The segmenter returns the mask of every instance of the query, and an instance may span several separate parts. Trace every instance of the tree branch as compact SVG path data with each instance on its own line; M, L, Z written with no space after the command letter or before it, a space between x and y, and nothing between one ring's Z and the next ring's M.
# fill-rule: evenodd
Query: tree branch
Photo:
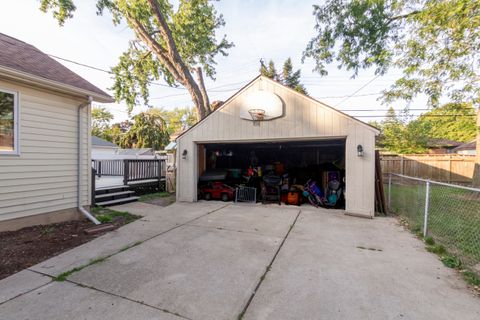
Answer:
M398 20L402 20L414 15L416 15L422 12L423 11L417 10L404 14L396 16L394 16L388 19L388 23Z

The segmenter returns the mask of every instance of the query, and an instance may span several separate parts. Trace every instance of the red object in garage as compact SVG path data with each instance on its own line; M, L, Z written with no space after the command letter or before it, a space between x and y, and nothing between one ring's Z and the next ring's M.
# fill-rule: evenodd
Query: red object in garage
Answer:
M234 196L235 189L231 187L220 182L213 182L201 187L200 190L203 199L208 200L215 199L225 201L233 200Z

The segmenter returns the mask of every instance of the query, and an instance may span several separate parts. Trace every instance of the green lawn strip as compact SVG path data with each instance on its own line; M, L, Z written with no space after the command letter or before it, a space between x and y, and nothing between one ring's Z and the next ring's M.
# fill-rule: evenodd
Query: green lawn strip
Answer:
M125 224L127 224L131 222L140 218L142 217L140 216L135 215L128 213L130 212L122 211L117 211L104 207L94 207L92 211L97 219L98 220L102 223L109 223L115 220L115 218L120 217L126 218L125 219Z
M480 230L480 202L470 191L451 188L447 190L443 187L431 186L428 232L437 242L442 244L450 251L461 257L466 264L473 265L480 262L480 244L478 240L478 230ZM392 211L400 215L401 218L407 222L406 224L413 233L421 232L423 228L424 202L425 203L424 190L416 186L392 186Z
M158 193L153 193L142 195L140 197L139 201L143 201L141 202L153 200L161 198L170 197L171 195L170 193L166 192L156 192Z
M422 232L423 226L425 195L424 188L414 185L396 185L391 188L392 211L398 214L401 221L406 226L421 239L425 242L427 251L437 254L445 266L459 271L466 282L471 285L478 288L480 284L480 274L469 268L474 265L480 263L480 244L478 240L478 230L480 230L480 202L475 194L467 190L451 188L447 190L443 187L431 185L430 193L428 229L429 237L423 238Z

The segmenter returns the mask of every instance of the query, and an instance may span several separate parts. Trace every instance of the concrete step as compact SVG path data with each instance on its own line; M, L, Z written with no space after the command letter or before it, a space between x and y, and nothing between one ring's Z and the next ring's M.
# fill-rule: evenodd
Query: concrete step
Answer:
M132 202L139 201L137 200L141 197L133 196L131 196L131 197L105 201L100 202L96 202L96 205L99 206L109 206L122 204Z
M104 198L114 197L128 195L133 194L136 192L132 190L127 190L125 191L115 192L109 193L105 193L96 195L95 198L96 200L100 200Z

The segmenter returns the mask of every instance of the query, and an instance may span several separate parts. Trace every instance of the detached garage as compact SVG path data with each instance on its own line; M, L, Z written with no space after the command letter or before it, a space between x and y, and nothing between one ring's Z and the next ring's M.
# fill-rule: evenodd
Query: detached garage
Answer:
M257 201L271 200L265 191L273 178L278 179L279 203L284 200L284 193L296 187L303 189L314 183L327 207L344 209L346 213L369 217L374 216L375 136L379 133L377 129L324 104L263 76L259 76L230 98L218 109L177 138L177 201L196 202L202 195L210 198L212 194L204 192L207 181L219 180L232 187L247 185L257 191Z

